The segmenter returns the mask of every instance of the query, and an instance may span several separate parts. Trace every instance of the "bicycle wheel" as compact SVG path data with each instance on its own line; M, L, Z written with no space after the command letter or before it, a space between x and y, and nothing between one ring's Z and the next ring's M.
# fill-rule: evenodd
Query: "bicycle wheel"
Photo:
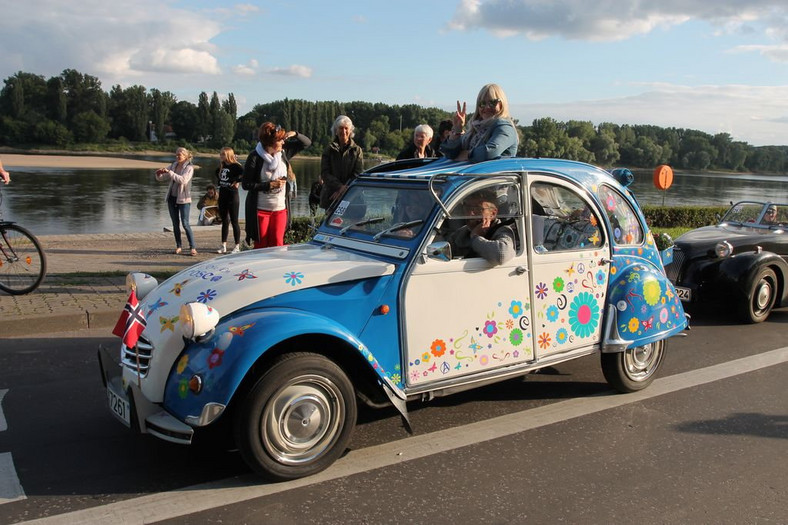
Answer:
M13 295L22 295L33 291L41 284L46 273L46 261L44 253L37 238L26 229L15 224L2 224L0 228L0 290L4 291Z

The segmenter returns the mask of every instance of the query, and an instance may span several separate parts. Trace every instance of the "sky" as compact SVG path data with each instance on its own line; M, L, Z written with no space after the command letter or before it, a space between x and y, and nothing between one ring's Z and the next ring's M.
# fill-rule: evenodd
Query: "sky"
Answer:
M200 92L217 92L222 99L233 92L242 115L258 104L284 99L384 102L391 105L419 104L454 111L458 100L467 102L470 113L481 86L494 81L506 92L512 115L524 126L539 118L652 125L700 130L711 134L724 133L755 146L788 144L788 0L408 0L326 1L322 0L223 2L204 0L0 0L0 80L22 71L50 78L69 68L98 77L104 90L135 85L172 92L178 99L196 103Z

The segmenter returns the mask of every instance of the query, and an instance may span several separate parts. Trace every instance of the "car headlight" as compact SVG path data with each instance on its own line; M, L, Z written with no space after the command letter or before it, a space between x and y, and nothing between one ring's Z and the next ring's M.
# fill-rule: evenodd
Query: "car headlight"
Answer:
M180 309L179 318L182 335L189 340L196 340L204 337L214 330L220 318L219 313L216 309L204 304L195 302L191 302L182 305Z
M733 247L730 243L726 241L722 241L715 246L715 253L718 258L726 258L732 255L733 251Z
M152 290L159 285L156 279L148 274L136 272L137 273L131 273L126 276L126 292L130 293L132 286L136 291L136 296L138 300L141 300Z

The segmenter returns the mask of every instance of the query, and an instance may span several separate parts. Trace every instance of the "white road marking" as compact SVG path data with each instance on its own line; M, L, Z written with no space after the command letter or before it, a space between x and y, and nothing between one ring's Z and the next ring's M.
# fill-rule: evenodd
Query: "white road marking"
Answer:
M0 453L0 505L20 500L27 499L18 477L13 462L12 456L10 452Z
M31 524L140 524L160 521L229 505L413 460L610 409L642 401L784 363L788 360L788 346L772 351L656 380L648 389L632 394L607 394L570 400L474 423L350 452L327 470L311 477L277 484L260 484L259 479L251 475L187 487L174 491L149 495L92 508L27 522Z
M7 423L3 411L2 406L2 402L4 397L8 391L8 389L2 389L0 392L0 432L7 430Z

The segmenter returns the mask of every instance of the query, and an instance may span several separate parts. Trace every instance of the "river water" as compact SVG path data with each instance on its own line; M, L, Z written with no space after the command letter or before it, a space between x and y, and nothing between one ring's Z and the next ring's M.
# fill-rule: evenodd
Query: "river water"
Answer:
M160 231L171 224L164 198L167 186L156 181L152 169L86 169L28 168L12 170L12 184L3 187L0 208L3 219L16 221L38 235L86 233L113 233L147 231ZM726 205L731 201L750 199L788 202L788 176L679 174L667 193L653 187L651 172L637 172L632 188L641 204L691 205ZM293 165L300 188L293 207L295 216L309 216L308 197L309 188L319 176L319 158L294 157ZM196 203L208 182L214 182L216 159L197 157L194 162L202 167L195 172L191 221L195 225L198 214ZM366 167L375 166L379 161L369 160ZM245 192L241 190L241 218Z

